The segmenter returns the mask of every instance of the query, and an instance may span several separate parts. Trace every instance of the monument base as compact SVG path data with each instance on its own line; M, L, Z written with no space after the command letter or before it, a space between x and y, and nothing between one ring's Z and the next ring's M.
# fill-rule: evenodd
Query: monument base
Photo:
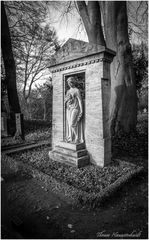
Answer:
M77 166L78 168L83 167L89 164L89 156L87 153L87 149L86 151L85 145L84 143L76 144L64 142L60 142L57 146L55 146L54 150L49 152L49 158L56 161L67 164L71 166Z

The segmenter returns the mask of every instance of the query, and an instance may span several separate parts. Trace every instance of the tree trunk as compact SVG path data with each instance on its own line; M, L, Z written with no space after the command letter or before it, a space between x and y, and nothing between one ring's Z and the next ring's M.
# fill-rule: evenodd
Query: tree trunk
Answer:
M6 78L7 91L10 109L11 111L15 113L19 113L21 112L19 102L17 91L16 82L16 70L15 63L13 55L12 48L10 33L8 23L7 17L5 9L4 2L1 2L1 25L2 36L1 40L2 54L4 62Z
M119 2L111 1L104 1L99 3L102 9L104 25L106 41L107 47L113 50L117 53L111 65L111 100L110 104L111 114L111 129L113 133L118 131L121 127L124 131L128 132L132 129L134 129L136 125L137 115L137 100L135 80L134 71L132 65L132 57L131 46L129 42L128 29L128 22L126 2L124 1Z
M111 115L111 130L113 134L117 132L121 127L124 131L128 132L136 126L137 106L137 99L134 74L132 66L132 57L128 34L128 24L126 2L124 1L119 2L113 1L89 1L87 6L84 1L82 2L77 1L78 8L86 30L88 36L89 42L97 44L105 45L105 41L107 47L115 51L116 51L116 56L113 61L111 65L111 99L110 103ZM104 27L104 35L102 29L101 22L101 12L102 12ZM105 35L106 40L104 40L104 36ZM99 5L99 7L96 6Z
M76 2L79 10L79 12L84 24L88 37L90 43L98 44L104 46L102 45L106 46L105 41L101 24L101 19L100 6L97 1L89 1L87 6L85 2L85 1L78 1Z

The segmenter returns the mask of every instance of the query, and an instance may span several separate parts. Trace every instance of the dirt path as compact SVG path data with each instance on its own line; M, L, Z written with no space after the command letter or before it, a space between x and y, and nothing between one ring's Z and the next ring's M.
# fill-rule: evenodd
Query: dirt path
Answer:
M44 239L49 239L58 238L56 239L84 238L91 239L100 238L104 239L116 238L123 239L121 238L147 239L147 207L148 203L147 198L147 175L143 175L132 180L130 184L125 186L125 187L105 203L99 209L91 210L84 208L73 208L56 195L48 191L42 187L42 183L32 178L25 175L19 175L15 176L9 174L6 179L6 187L7 187L9 207L12 219L16 222L17 216L22 222L15 228L24 238L33 239L41 238Z

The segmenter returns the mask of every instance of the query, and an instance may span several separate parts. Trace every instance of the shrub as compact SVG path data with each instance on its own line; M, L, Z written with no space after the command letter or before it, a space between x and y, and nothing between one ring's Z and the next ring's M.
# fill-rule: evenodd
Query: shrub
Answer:
M25 134L32 133L38 130L45 131L49 130L49 128L50 130L52 126L52 122L51 121L49 122L42 120L24 120L24 128Z

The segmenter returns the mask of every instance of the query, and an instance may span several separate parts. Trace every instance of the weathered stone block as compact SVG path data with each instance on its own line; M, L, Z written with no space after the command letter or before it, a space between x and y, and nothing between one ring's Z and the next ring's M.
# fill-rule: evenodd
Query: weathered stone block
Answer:
M67 149L63 147L56 146L55 149L56 151L62 153L63 154L67 154L73 157L81 157L87 154L87 150L86 149L76 150L78 151L75 150Z
M77 144L77 145L63 142L63 143L59 144L62 146L56 146L54 150L49 152L49 157L53 160L70 165L70 166L83 167L89 164L89 156L87 153L86 149L84 147L86 146L83 144ZM82 149L83 148L85 149Z
M84 149L85 148L85 144L83 143L76 144L72 143L64 142L60 142L59 141L58 146L65 148L65 149L69 149L77 151L81 149Z

